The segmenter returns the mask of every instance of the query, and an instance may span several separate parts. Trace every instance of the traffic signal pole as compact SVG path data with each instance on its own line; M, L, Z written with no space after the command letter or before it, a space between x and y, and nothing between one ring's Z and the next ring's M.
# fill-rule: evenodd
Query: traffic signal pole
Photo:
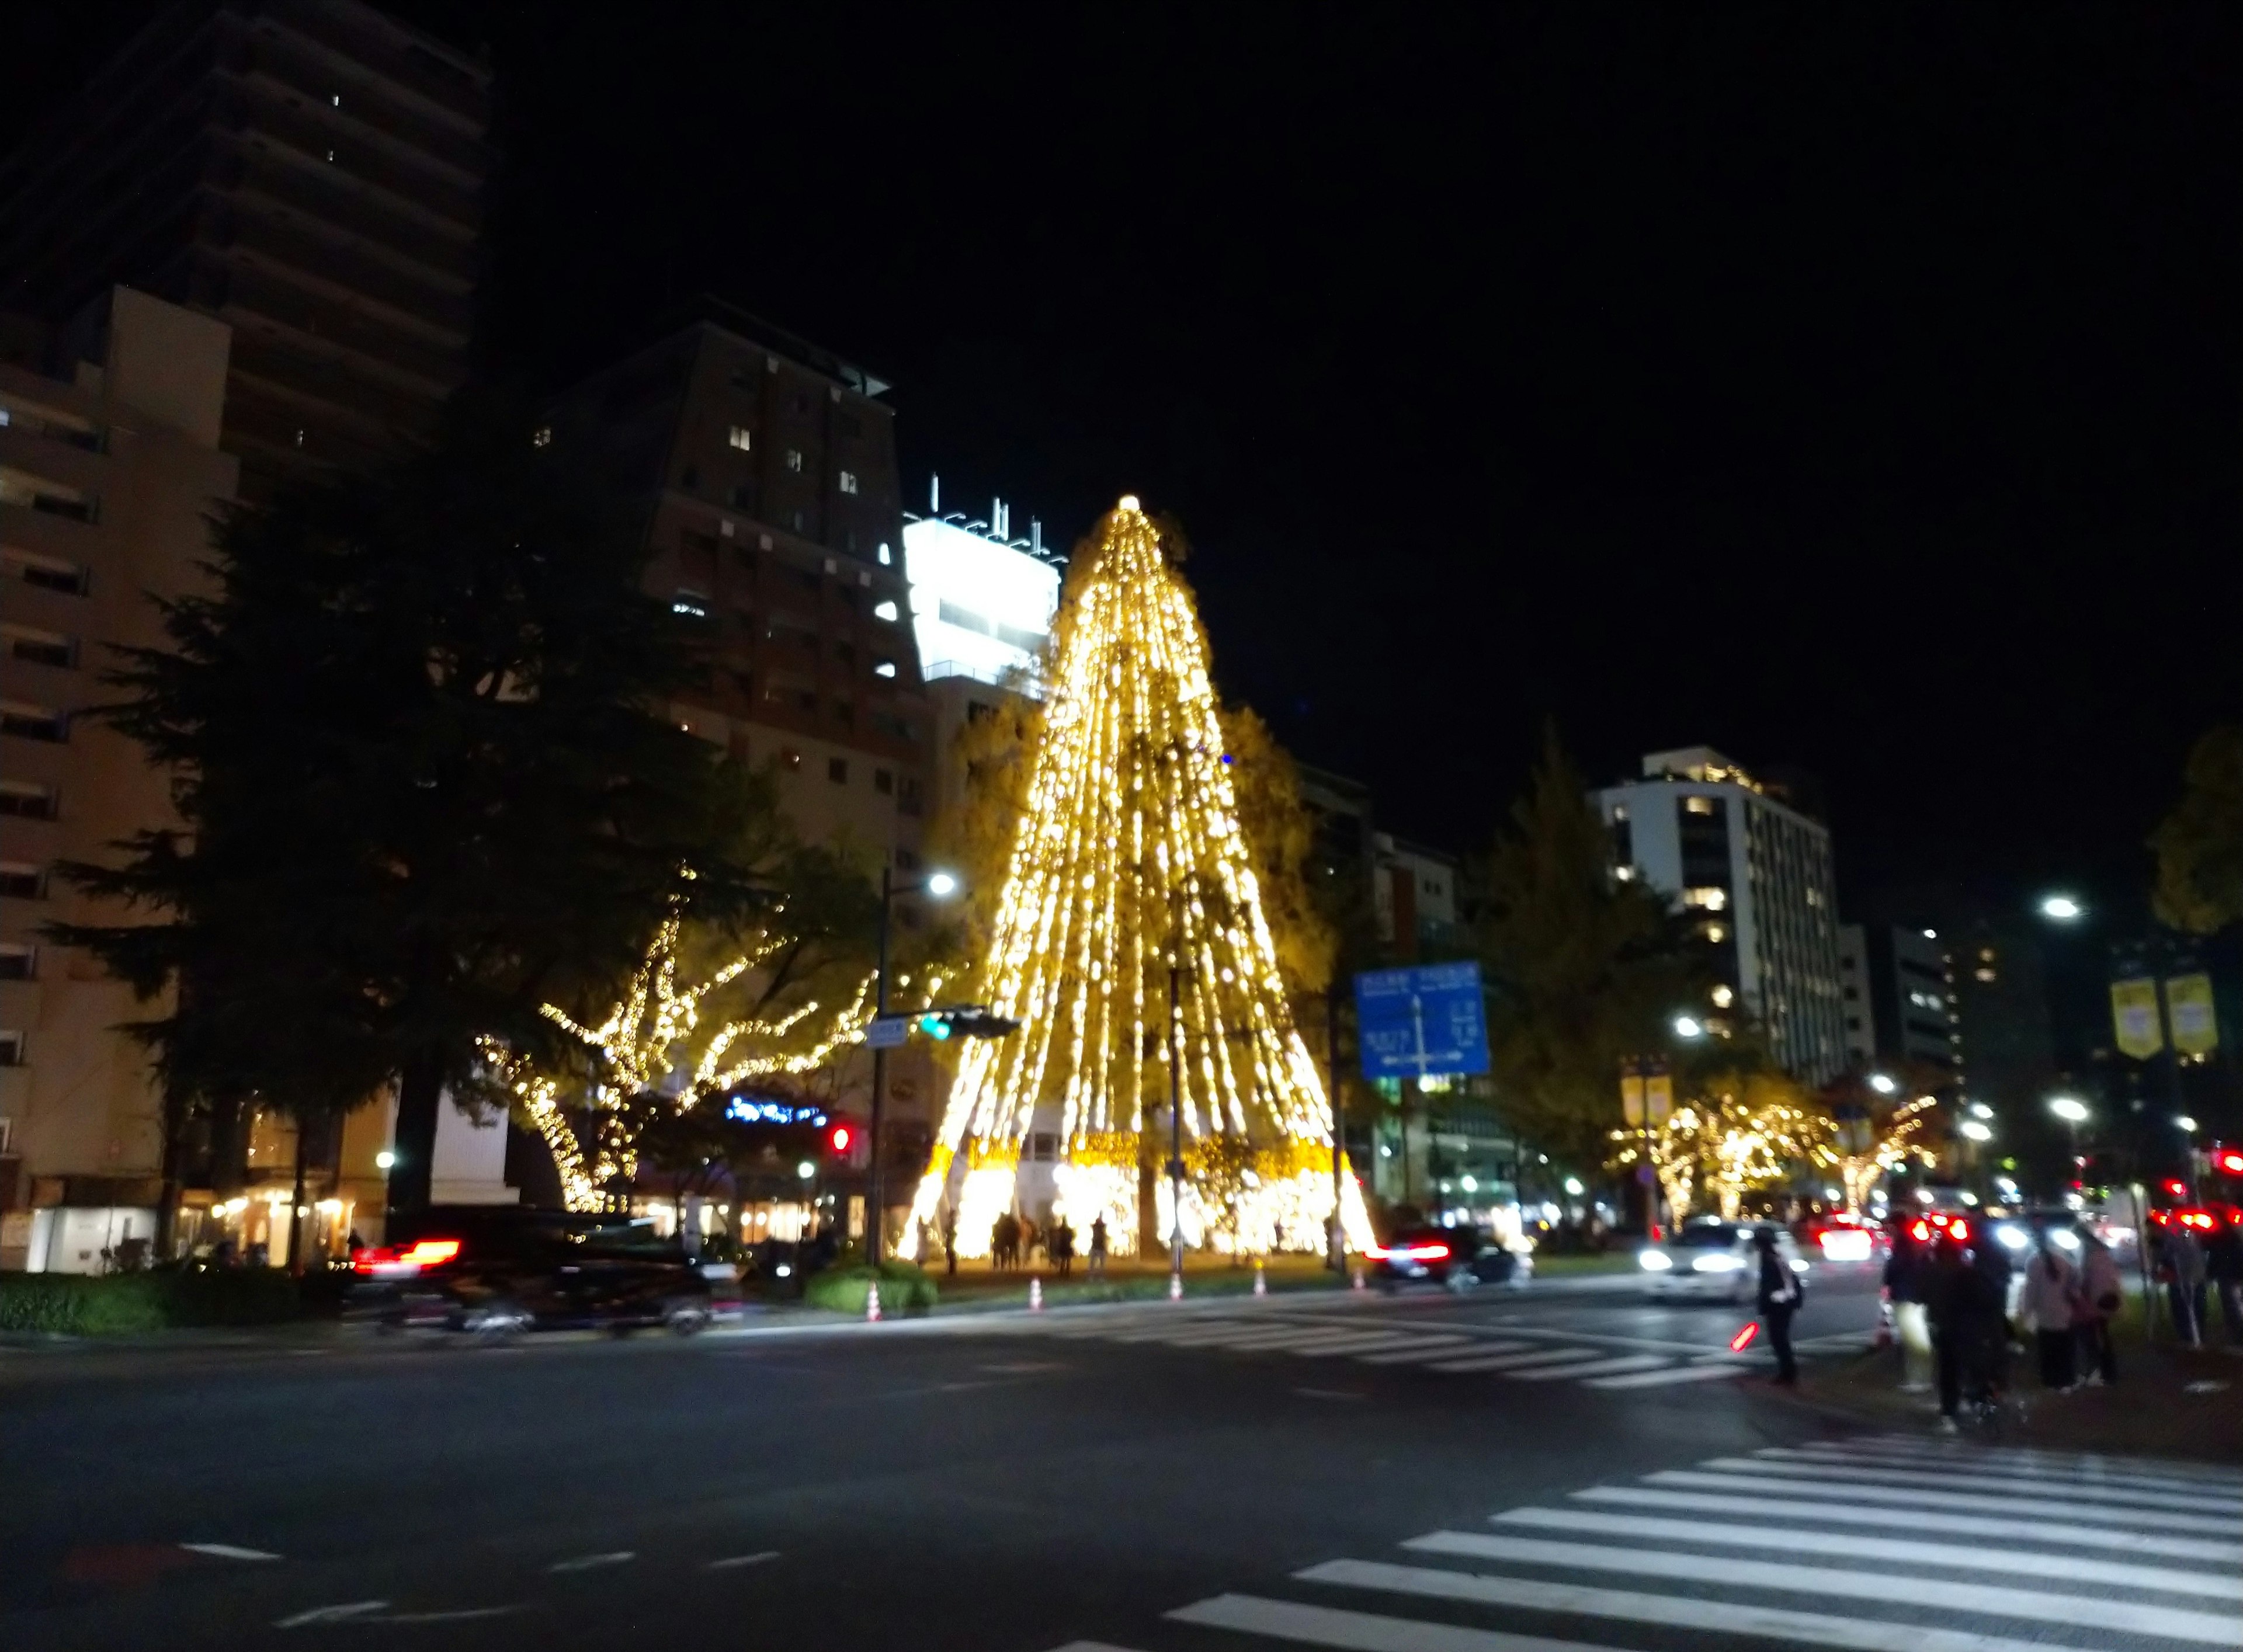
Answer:
M868 1119L866 1249L867 1261L876 1270L880 1261L884 1236L881 1165L886 1051L884 1044L873 1048L872 1085ZM884 863L881 874L881 902L878 938L875 1017L884 1017L887 1011L889 928L892 891L892 869Z

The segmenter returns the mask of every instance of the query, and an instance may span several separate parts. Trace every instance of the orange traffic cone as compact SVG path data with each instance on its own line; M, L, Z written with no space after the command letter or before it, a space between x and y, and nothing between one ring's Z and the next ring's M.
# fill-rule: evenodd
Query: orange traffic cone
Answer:
M877 1322L882 1318L878 1283L876 1279L868 1283L866 1314L867 1322Z
M1040 1277L1032 1277L1030 1287L1028 1307L1030 1312L1041 1312L1044 1306Z
M1169 1296L1171 1300L1181 1299L1183 1293L1181 1272L1172 1272L1169 1283Z
M1253 1286L1253 1294L1257 1297L1266 1296L1267 1291L1263 1260L1258 1257L1255 1259L1255 1271Z

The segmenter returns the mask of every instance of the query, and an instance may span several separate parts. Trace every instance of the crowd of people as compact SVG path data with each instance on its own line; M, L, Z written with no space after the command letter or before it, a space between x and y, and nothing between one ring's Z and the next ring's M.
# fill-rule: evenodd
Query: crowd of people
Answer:
M1054 1217L1041 1226L1027 1214L1007 1211L1000 1214L992 1226L991 1254L994 1269L1000 1272L1015 1271L1032 1263L1039 1248L1058 1277L1071 1277L1080 1236L1065 1217ZM1093 1220L1088 1235L1088 1271L1092 1278L1104 1275L1109 1248L1108 1225L1102 1214Z

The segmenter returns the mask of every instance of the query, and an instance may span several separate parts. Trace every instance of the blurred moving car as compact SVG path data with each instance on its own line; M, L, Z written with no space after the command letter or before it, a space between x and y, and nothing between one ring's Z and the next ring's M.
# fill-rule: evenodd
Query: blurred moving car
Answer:
M1791 1233L1778 1224L1708 1218L1694 1220L1674 1231L1663 1243L1647 1246L1637 1254L1649 1297L1654 1300L1679 1299L1742 1303L1753 1299L1757 1291L1758 1277L1754 1233L1763 1227L1774 1233L1778 1257L1795 1273L1805 1274L1809 1268Z
M1795 1234L1804 1252L1824 1264L1870 1266L1882 1263L1882 1252L1889 1248L1880 1228L1865 1219L1840 1212L1812 1219L1800 1225Z
M1364 1253L1372 1264L1371 1279L1382 1289L1390 1291L1407 1283L1439 1284L1460 1293L1485 1284L1525 1285L1532 1275L1532 1252L1511 1251L1487 1233L1469 1226L1451 1227L1428 1225L1402 1228L1384 1243L1371 1246Z
M440 1206L394 1222L387 1244L354 1252L345 1313L389 1329L443 1331L494 1341L529 1330L592 1327L619 1333L657 1326L688 1336L739 1308L737 1269L690 1258L677 1240L658 1236L650 1219L571 1213L515 1206Z

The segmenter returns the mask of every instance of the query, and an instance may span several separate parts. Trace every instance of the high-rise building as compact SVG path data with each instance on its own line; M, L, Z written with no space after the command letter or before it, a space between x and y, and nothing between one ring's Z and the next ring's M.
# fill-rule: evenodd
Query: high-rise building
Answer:
M1458 861L1453 855L1382 832L1373 834L1375 862L1373 898L1379 937L1398 960L1412 961L1452 946L1458 936Z
M1919 1083L1955 1083L1963 1073L1963 1038L1952 958L1938 930L1921 927L1879 923L1842 925L1840 933L1841 970L1849 1056L1863 1069L1883 1064L1909 1070Z
M117 697L103 679L118 648L164 642L155 598L184 595L198 584L212 502L233 496L238 463L219 448L228 379L229 330L224 324L120 286L74 336L91 353L53 378L0 363L0 1267L97 1272L110 1252L153 1237L163 1147L160 1099L145 1051L119 1027L165 1011L143 1004L88 956L44 939L48 923L118 922L123 915L84 896L52 872L57 862L110 860L115 841L175 822L167 776L126 737L84 712Z
M1740 1010L1760 1026L1778 1064L1805 1082L1820 1085L1842 1070L1848 1062L1830 834L1823 823L1794 805L1775 788L1709 748L1697 747L1647 755L1640 777L1593 793L1593 802L1612 833L1616 874L1656 888L1687 917L1715 980L1707 1024L1720 1029Z
M242 459L246 490L253 496L292 473L365 467L403 433L425 431L465 376L488 176L490 72L483 63L354 0L181 0L160 11L87 85L0 166L0 308L23 311L64 329L120 282L227 323L233 333L219 447Z

